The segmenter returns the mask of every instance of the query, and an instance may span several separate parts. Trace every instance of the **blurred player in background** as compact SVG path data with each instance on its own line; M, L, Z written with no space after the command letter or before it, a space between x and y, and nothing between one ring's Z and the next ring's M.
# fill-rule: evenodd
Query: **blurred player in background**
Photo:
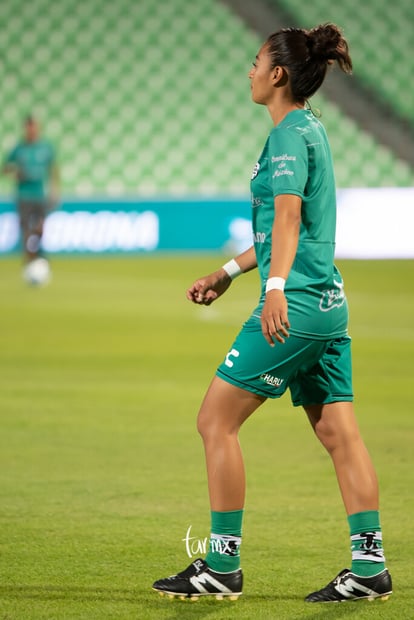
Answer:
M324 24L312 29L285 29L270 35L260 50L249 74L253 101L267 107L274 124L253 172L251 183L252 203L253 246L216 271L195 281L187 293L188 300L208 306L228 289L234 277L257 267L261 281L261 294L258 306L243 326L212 381L201 406L198 418L198 429L204 442L211 510L210 548L205 559L197 559L184 571L154 583L153 588L163 594L185 598L205 596L237 598L242 592L243 579L240 564L240 551L245 493L245 472L238 436L239 428L267 398L280 398L289 387L294 405L303 407L316 435L332 459L348 518L352 556L352 567L343 570L323 588L307 595L306 602L335 602L388 597L392 590L391 577L385 565L379 514L378 484L374 468L359 431L353 408L351 341L348 335L348 311L342 278L334 263L336 220L336 193L332 156L324 128L306 103L323 83L328 66L336 61L345 74L353 69L347 42L335 24ZM319 540L320 550L326 561L330 551L324 540Z
M21 231L25 269L30 269L29 265L45 268L46 259L42 255L41 244L45 219L49 211L57 206L59 197L59 174L54 147L49 141L41 137L40 125L37 119L30 115L24 121L23 137L6 156L3 167L3 172L13 178L15 182L15 196Z

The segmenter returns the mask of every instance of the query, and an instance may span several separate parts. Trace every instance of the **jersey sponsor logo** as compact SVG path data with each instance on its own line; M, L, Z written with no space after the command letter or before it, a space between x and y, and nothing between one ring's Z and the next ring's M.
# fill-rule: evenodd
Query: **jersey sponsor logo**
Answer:
M272 163L284 162L289 161L296 161L296 156L294 155L289 155L286 153L283 154L279 156L272 156L272 160L271 158Z
M258 231L253 234L253 241L256 243L264 243L266 239L266 233Z
M279 387L283 384L284 380L284 379L271 375L267 373L265 373L260 376L261 380L265 382L265 383L274 387Z
M253 170L252 174L251 179L252 180L257 176L260 169L260 164L261 163L257 162L254 167Z
M286 169L280 170L281 169L276 169L274 173L272 178L280 177L285 175L290 176L294 176L294 171Z
M236 358L239 357L240 353L239 351L233 348L226 356L225 363L225 365L231 368L234 366L234 361L229 358L234 357Z
M334 289L330 289L323 291L319 306L320 310L323 312L327 312L340 307L344 304L345 300L344 286L342 282L336 282L334 279L334 285L338 288Z
M286 153L283 154L278 156L272 156L272 160L271 160L273 164L278 164L278 168L274 171L272 179L283 176L294 176L294 171L286 168L286 162L296 162L296 155L289 155Z

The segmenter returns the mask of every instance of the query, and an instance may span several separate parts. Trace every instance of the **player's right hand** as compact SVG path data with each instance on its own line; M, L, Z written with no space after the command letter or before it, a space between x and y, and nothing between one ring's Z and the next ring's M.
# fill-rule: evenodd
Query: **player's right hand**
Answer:
M208 306L226 291L229 287L232 281L226 272L222 269L221 269L209 275L196 280L186 293L187 299L195 304Z

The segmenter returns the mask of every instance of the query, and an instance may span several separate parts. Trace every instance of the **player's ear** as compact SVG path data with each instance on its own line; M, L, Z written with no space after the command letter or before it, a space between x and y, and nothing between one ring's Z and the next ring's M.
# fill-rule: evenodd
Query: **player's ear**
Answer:
M273 68L272 73L273 86L283 86L287 84L288 79L288 75L284 67L278 66L277 66Z

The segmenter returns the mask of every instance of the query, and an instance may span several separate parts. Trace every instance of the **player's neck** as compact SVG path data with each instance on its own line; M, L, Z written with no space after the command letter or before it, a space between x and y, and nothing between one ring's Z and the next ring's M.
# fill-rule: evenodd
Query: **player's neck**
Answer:
M270 115L275 126L279 124L290 112L300 109L304 109L303 105L289 101L279 102L281 101L276 101L271 103L267 106Z

